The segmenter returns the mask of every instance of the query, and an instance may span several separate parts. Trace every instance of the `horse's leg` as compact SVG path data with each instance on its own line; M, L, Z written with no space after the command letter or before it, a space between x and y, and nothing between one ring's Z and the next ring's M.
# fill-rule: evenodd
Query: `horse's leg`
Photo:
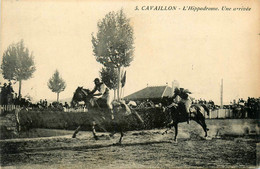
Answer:
M81 127L80 125L74 132L72 138L76 138L76 135L79 131Z
M200 120L201 122L200 123L203 128L203 129L205 133L205 137L207 137L207 132L209 129L207 127L205 120L205 118L201 112L200 117L201 117Z
M207 132L209 129L207 127L206 122L205 124L205 120L204 117L201 121L201 126L202 126L205 133L205 137L207 137Z
M98 140L98 138L96 134L95 125L96 125L94 120L92 123L92 133L95 140Z
M121 131L121 135L118 143L121 144L122 143L122 139L124 135L123 131Z
M205 137L207 137L207 131L209 130L206 125L204 117L201 119L196 120L197 123L201 125L205 133Z
M174 125L175 131L174 141L177 142L178 128L178 124L177 121Z
M113 135L116 134L117 129L117 125L114 119L112 119L112 123L111 121L113 128L114 132L113 130L109 135L111 137L115 136Z
M173 120L171 120L171 122L166 125L167 129L162 133L162 135L167 134L168 131L171 130L172 126L174 126L174 124L175 124Z
M168 131L171 130L171 126L168 126L170 127L166 129L162 134L162 135L167 134Z

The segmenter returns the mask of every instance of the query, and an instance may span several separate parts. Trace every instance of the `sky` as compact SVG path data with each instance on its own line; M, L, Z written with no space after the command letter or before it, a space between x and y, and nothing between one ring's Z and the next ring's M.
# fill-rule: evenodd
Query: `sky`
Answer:
M260 35L260 17L259 13L260 8L259 1L196 1L163 1L159 2L151 1L88 1L80 0L46 1L40 0L36 1L26 0L3 0L1 6L1 53L0 57L2 62L3 53L11 43L16 43L23 39L26 46L33 53L36 69L31 79L22 82L22 96L29 95L36 101L40 99L55 100L57 96L46 85L57 68L68 87L60 95L60 99L72 97L73 93L78 86L92 89L94 85L93 80L97 77L102 66L95 60L91 40L91 34L97 32L97 24L108 12L123 9L133 28L135 37L134 44L135 48L134 59L129 67L126 67L126 84L123 92L125 96L149 86L171 85L174 80L178 81L181 87L187 88L193 93L192 97L215 101L215 103L220 104L220 93L221 79L223 79L223 103L228 103L234 99L260 96L260 64ZM209 7L218 7L220 11L186 11L182 10L184 6ZM147 6L177 6L178 10L159 11L155 10L148 10ZM221 11L222 6L234 8L251 7L251 11ZM13 87L18 93L18 82ZM137 5L140 10L135 10ZM3 76L0 81L4 82Z

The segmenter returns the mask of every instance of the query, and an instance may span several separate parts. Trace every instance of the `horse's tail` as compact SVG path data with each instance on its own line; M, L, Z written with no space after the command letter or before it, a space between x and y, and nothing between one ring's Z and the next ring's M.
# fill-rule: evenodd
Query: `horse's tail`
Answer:
M201 105L207 113L208 117L209 115L209 111L210 111L208 107L204 104L201 104Z

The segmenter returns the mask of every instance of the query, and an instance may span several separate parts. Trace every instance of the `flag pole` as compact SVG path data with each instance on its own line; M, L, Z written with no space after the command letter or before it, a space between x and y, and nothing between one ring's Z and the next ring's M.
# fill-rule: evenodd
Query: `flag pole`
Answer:
M123 88L123 92L122 97L124 97L124 89L126 88ZM125 86L124 85L124 87L125 87Z
M120 87L121 85L120 93L120 97L121 99L122 89L122 83L120 80ZM122 75L120 71L121 76L121 80L122 80ZM123 66L123 69L122 70L125 68ZM124 71L122 71L122 72L123 72Z
M122 93L123 87L121 87L120 96L121 99L122 97ZM124 76L124 66L122 70L122 75ZM122 86L122 82L120 80L120 82ZM124 77L122 77L121 79L122 80Z

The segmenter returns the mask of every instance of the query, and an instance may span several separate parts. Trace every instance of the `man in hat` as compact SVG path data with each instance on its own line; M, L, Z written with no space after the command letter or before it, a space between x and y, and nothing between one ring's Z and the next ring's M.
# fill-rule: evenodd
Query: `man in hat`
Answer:
M110 98L109 90L103 82L101 82L99 78L95 78L94 83L95 83L95 87L94 88L89 94L92 94L94 96L99 96L96 98L104 100L105 101L108 108L109 108L110 112L112 112L112 108ZM97 92L99 93L96 93Z
M7 98L8 104L12 103L14 96L14 90L13 89L12 84L10 81L7 87L6 86L7 92Z
M189 95L190 94L192 93L187 89L184 90L184 88L175 88L173 98L174 100L178 95L181 99L180 98L180 102L182 102L185 106L186 111L185 114L187 118L187 123L189 124L190 109L189 111L189 109L192 103L192 101Z
M7 103L7 85L5 82L1 88L1 104L6 105Z

